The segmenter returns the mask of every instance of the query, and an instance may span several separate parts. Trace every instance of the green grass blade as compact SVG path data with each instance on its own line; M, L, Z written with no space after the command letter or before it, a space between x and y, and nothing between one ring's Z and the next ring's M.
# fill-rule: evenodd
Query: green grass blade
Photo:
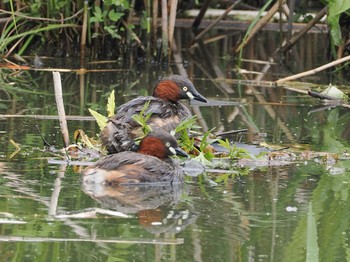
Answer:
M107 109L108 117L110 117L114 115L115 111L115 91L113 90L109 96L108 99L107 105Z
M23 37L24 36L26 36L39 33L39 32L48 31L70 27L77 27L77 25L75 24L50 24L50 25L32 30L31 30L18 34L8 37L2 40L0 46L0 52L4 50L6 47L8 45L13 41Z
M98 125L99 125L101 131L107 124L108 119L104 116L97 112L89 108L90 109L88 109L91 114L96 120Z

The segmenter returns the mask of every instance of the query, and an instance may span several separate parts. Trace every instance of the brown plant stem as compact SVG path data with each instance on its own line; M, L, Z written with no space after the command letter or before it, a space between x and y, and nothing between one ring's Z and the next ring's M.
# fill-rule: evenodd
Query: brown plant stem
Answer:
M88 11L88 2L86 1L84 1L84 6L83 23L82 29L81 44L81 49L85 49L87 34Z
M282 47L282 52L285 52L289 50L302 36L308 32L310 28L312 28L325 14L326 16L327 8L328 7L325 7L310 21L297 33L290 38Z
M278 0L270 9L266 14L266 15L261 18L255 25L252 29L250 33L246 39L241 43L235 51L236 53L240 52L241 49L249 43L249 42L258 31L260 31L263 26L268 23L268 22L274 15L279 9L280 5L280 3Z
M157 18L158 20L158 14L159 0L153 0L152 13L152 38L153 46L156 47L157 39L157 31L158 23Z
M208 8L211 1L212 0L205 0L205 1L202 5L199 13L195 19L192 25L192 28L196 30L198 29L198 27L200 24Z
M173 38L175 25L176 19L176 15L178 0L175 0L171 1L171 2L169 18L169 30L168 28L170 51L173 43Z
M166 0L162 0L162 52L164 57L168 56L167 55L168 49L168 38L169 40L168 31L168 15L167 6L167 2Z

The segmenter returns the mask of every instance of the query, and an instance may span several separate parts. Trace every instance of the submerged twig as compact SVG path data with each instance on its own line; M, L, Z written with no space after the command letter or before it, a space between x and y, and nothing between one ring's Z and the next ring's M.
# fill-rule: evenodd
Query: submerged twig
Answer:
M49 147L50 149L51 146L44 137L41 132L38 126L39 125L35 125L36 128L39 134L43 141L45 147Z
M169 238L165 239L156 239L158 238L151 239L141 239L143 238L135 239L112 238L106 239L98 239L93 237L87 238L64 238L42 237L34 237L12 236L0 235L0 241L13 242L82 242L105 243L112 243L135 244L139 244L166 245L170 245L183 244L185 239L179 238L173 239Z
M28 118L46 120L55 120L59 119L59 116L53 115L22 115L14 114L16 115L10 114L0 114L0 119L3 118ZM95 121L95 118L91 116L73 116L75 115L69 116L69 115L65 117L67 120L84 121Z
M62 92L61 77L59 72L53 72L54 86L56 103L58 112L60 125L64 143L65 148L66 147L70 144L69 139L69 134L68 129L66 116L64 106Z

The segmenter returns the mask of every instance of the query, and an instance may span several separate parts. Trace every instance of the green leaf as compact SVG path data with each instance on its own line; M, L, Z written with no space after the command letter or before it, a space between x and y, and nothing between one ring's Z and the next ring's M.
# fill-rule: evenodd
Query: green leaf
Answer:
M111 10L108 15L109 19L116 22L120 20L121 17L123 17L124 13L113 11L115 10Z
M204 165L205 166L210 166L208 167L212 166L212 162L209 161L205 156L203 152L199 152L199 155L198 156L194 158L194 160Z
M342 13L350 9L350 1L348 0L329 0L328 5L329 16L330 15L337 15Z
M319 261L319 249L317 239L318 239L317 232L317 222L313 211L312 210L312 203L310 203L309 206L307 218L307 235L306 256L306 261L310 261L311 262L316 261L314 262Z
M91 114L96 120L98 125L99 125L101 131L107 124L107 120L109 120L104 116L97 112L89 108L90 109L88 109Z
M110 117L114 115L115 109L115 91L113 90L109 96L108 99L107 105L107 109L108 117Z
M95 8L95 11L93 13L96 20L96 21L101 22L103 22L103 14L101 8L98 6L93 7ZM91 22L91 17L90 20Z
M116 26L112 25L108 26L104 26L104 30L105 30L114 38L121 39L121 37L117 32Z
M146 135L148 134L148 132L152 131L152 129L147 123L148 119L151 117L152 113L150 113L146 114L146 110L148 109L150 102L150 100L146 102L143 108L139 114L136 114L132 115L132 119L139 124L142 128L143 133Z
M175 132L176 133L180 133L180 132L185 130L187 132L188 129L192 129L194 126L197 120L197 116L193 116L191 117L186 119L180 122L178 126L176 127Z
M340 14L350 9L350 1L348 0L329 0L328 3L328 23L331 29L331 34L335 45L340 45L342 40L341 32L339 22Z

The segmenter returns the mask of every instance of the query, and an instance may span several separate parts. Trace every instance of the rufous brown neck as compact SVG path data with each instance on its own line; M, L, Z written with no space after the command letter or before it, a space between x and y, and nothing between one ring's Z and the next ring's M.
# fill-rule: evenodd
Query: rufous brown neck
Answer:
M164 143L159 139L154 137L146 137L141 141L137 152L142 154L149 155L157 157L161 159L167 158L167 154L166 152Z
M175 82L174 82L170 80L164 80L160 81L154 90L153 95L153 96L169 101L175 102L179 100L179 89Z

